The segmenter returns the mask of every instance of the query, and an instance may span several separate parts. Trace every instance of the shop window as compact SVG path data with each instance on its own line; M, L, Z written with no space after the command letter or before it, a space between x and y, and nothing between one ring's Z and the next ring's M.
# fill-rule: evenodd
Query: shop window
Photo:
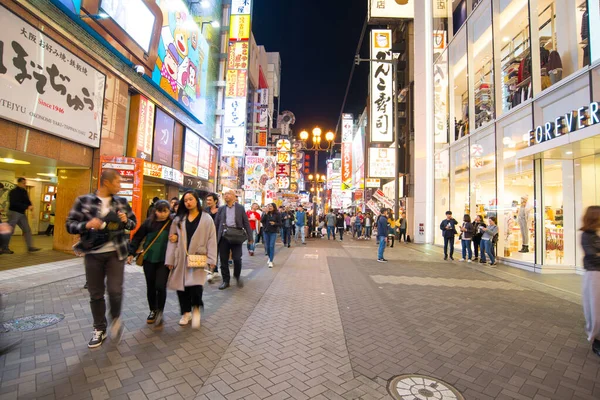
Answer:
M574 214L573 183L573 160L543 160L543 220L544 232L543 245L544 255L543 264L548 265L573 265L575 248Z
M589 14L587 8L587 1L581 0L539 0L536 12L537 17L537 34L539 39L540 65L534 68L535 72L540 74L542 91L582 68L590 63L589 30Z
M455 35L465 23L467 18L467 0L453 0L453 10L452 14L453 26L453 34Z
M593 155L574 160L575 204L575 228L577 232L576 249L576 265L583 268L583 250L579 244L581 233L579 230L582 225L582 218L587 208L591 206L600 204L600 155Z
M434 228L436 233L434 236L434 244L443 244L443 239L437 230L437 225L445 216L445 212L450 208L449 201L450 188L449 173L449 150L445 150L435 155L435 183L434 194L435 200L434 207L435 223Z
M433 60L436 61L438 57L442 55L442 51L446 48L449 38L448 30L449 18L449 9L448 0L432 0L433 22L433 50L434 56Z
M442 147L448 143L449 119L448 76L448 51L443 51L441 55L437 59L434 65L434 141L436 150Z
M471 143L470 150L471 173L470 175L472 199L476 205L471 214L472 221L478 215L482 217L484 221L491 216L497 216L496 181L496 161L495 136L493 133ZM503 222L499 219L498 223Z
M469 101L468 78L467 47L465 30L462 30L456 37L449 48L450 68L450 92L452 108L450 116L453 120L454 141L469 134Z
M451 149L451 158L452 162L453 180L451 183L451 195L452 193L451 209L456 216L461 216L465 214L470 214L469 193L469 147L465 145L457 149Z
M600 40L596 39L600 37L600 1L594 0L588 0L588 15L589 19L588 30L588 48L591 54L591 63L597 62L600 58Z
M531 72L531 57L529 25L529 9L527 0L496 0L499 5L500 18L499 28L501 47L500 57L501 61L503 111L510 110L532 97Z
M474 75L474 103L475 107L474 116L474 124L476 129L490 122L495 118L494 109L494 87L492 29L492 24L491 3L487 3L474 12L469 21L469 42L472 43L472 59Z

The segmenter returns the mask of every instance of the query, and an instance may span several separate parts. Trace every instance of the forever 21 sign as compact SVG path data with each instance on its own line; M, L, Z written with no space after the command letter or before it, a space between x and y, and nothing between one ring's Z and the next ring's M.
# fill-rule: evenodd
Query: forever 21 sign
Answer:
M553 121L547 122L543 125L538 126L528 132L529 136L528 146L533 146L562 136L584 128L590 126L600 123L600 111L598 102L592 102L589 106L585 106L558 117Z

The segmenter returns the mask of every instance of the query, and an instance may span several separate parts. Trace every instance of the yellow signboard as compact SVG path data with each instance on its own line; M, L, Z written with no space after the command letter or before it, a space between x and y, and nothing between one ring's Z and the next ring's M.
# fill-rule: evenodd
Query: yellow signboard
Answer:
M249 40L250 34L250 15L232 15L230 21L230 41L245 41Z

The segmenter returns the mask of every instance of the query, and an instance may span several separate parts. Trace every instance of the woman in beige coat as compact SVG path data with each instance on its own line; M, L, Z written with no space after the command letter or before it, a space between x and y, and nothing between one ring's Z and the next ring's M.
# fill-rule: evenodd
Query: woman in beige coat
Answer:
M188 190L181 199L177 214L170 229L170 236L176 235L177 242L170 241L167 248L165 264L172 270L168 283L168 288L177 291L182 317L178 324L183 326L192 321L192 327L196 329L200 327L203 285L206 279L206 272L204 268L192 268L187 266L187 255L206 254L208 267L212 270L216 264L217 254L217 243L214 223L210 215L202 212L199 199L196 193Z

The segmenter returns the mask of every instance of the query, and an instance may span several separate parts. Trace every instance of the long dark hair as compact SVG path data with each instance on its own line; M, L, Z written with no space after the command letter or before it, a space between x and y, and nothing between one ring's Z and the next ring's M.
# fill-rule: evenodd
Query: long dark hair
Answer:
M202 213L202 209L200 201L198 194L194 191L190 190L191 191L186 191L181 198L176 216L177 217L179 218L179 223L181 224L187 217L189 213L189 212L186 207L185 204L184 200L186 195L191 194L196 199L197 203L197 208L200 214L201 217Z
M278 208L276 204L274 203L270 203L271 207L272 205L273 211L268 211L268 213L274 214L278 213Z
M600 229L600 206L589 206L586 210L583 217L582 226L580 230L586 232L595 231Z
M163 211L167 210L170 211L170 204L168 201L164 200L158 200L154 205L154 209L149 217L149 218L152 223L156 221L156 211ZM170 215L169 218L167 219L170 219Z

